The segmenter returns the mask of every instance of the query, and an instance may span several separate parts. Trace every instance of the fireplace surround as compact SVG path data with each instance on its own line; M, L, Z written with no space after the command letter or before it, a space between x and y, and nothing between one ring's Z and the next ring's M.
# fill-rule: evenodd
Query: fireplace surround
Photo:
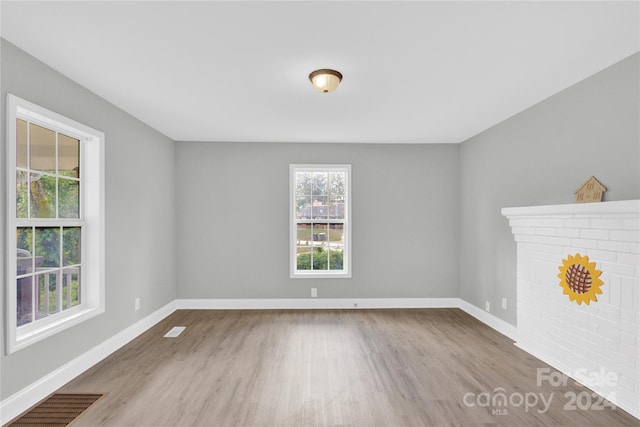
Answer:
M501 213L508 218L517 246L517 345L565 374L570 376L640 419L640 200L595 203L503 208ZM587 287L570 288L563 282L568 271L575 272L579 268L577 255L582 260L587 257L591 268L582 267L588 277ZM599 291L590 288L596 279L600 279ZM585 296L590 289L590 299Z

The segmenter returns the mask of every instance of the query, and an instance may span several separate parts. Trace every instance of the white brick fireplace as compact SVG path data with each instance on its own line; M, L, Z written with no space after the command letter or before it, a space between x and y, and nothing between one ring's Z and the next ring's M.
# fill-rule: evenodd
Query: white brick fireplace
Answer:
M529 207L504 208L502 212L508 219L517 243L517 345L562 372L578 380L640 419L640 200ZM558 275L564 259L577 254L588 257L590 263L595 261L595 270L601 271L601 294L592 293L598 300L579 304L563 292Z

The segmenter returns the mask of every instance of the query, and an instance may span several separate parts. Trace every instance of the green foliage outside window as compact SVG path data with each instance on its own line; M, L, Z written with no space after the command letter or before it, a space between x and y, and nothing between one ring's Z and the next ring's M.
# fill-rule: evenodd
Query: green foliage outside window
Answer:
M301 253L297 255L297 270L343 270L343 251L327 251L323 248L319 247L315 247L312 252ZM312 259L313 261L313 269L312 266Z

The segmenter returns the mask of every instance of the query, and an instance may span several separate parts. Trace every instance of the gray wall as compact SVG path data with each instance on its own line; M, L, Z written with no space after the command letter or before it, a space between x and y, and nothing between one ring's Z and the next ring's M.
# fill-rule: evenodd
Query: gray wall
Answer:
M591 175L596 175L609 189L606 200L640 199L639 106L639 54L631 57L459 145L289 144L175 143L6 42L2 41L0 123L5 124L5 98L8 91L106 133L106 313L9 356L4 355L4 334L0 343L0 400L7 397L176 298L307 298L311 287L318 287L319 297L460 297L480 307L490 300L493 314L515 324L515 244L506 220L499 214L502 207L573 202L573 191ZM292 163L348 163L353 165L353 279L289 279L288 234L288 165ZM5 144L2 143L0 185L5 189ZM142 298L142 310L133 312L134 297ZM503 295L510 303L506 311L499 308ZM4 225L5 200L3 196L0 216ZM0 235L5 242L3 225Z
M1 52L1 109L2 137L0 186L5 191L5 110L7 93L12 93L22 98L104 132L106 140L106 313L6 357L4 330L0 346L1 400L9 396L175 299L175 220L174 216L175 186L174 142L48 67L2 39ZM0 210L3 238L5 230L5 196ZM134 297L141 297L141 310L134 312Z
M181 142L176 145L177 170L178 294L179 298L308 298L312 287L318 287L318 297L334 298L343 297L365 298L384 297L458 297L458 145L294 144L249 144ZM289 279L289 167L291 163L323 163L352 164L352 223L353 277L349 279Z
M491 301L491 312L509 322L516 324L516 247L507 221L500 213L501 207L573 203L575 190L593 174L609 189L604 200L640 199L639 66L640 55L636 54L573 86L463 143L460 149L461 192L460 263L460 298L483 308L485 301ZM508 298L508 310L501 310L500 304L502 296Z

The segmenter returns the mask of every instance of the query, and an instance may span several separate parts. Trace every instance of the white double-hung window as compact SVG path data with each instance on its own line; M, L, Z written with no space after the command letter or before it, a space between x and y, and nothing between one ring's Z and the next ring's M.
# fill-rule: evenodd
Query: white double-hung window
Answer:
M12 95L7 95L7 236L6 240L7 266L7 297L8 353L12 352L103 312L104 308L104 135L100 132Z
M350 219L351 209L351 165L290 165L290 221L291 227L290 236L290 270L292 278L312 277L317 278L351 278L351 223Z

